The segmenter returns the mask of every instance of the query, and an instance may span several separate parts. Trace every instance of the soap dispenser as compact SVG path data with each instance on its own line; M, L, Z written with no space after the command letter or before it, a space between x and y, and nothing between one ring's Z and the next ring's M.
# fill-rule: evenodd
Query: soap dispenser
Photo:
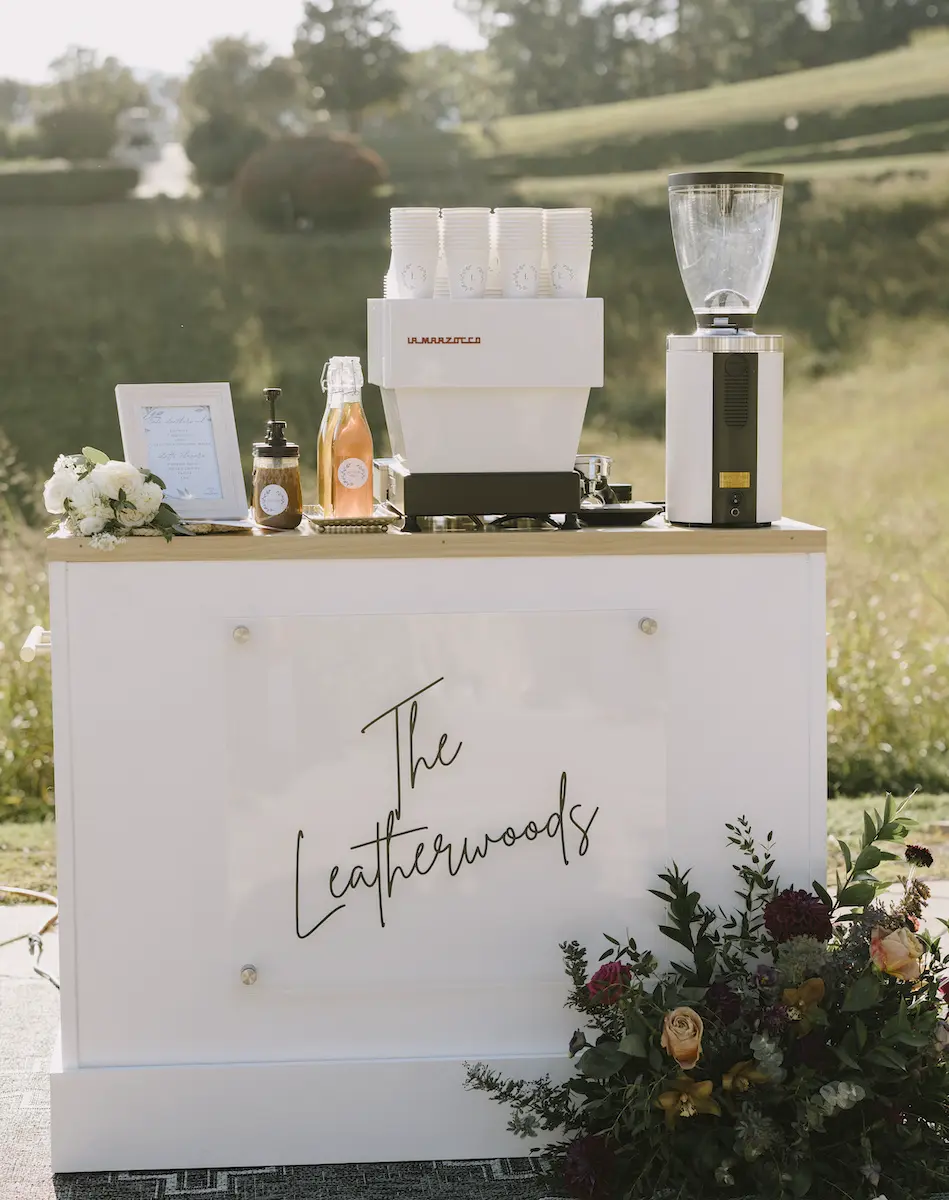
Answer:
M285 439L286 422L276 418L276 404L281 394L281 388L268 388L263 392L269 408L269 417L265 441L254 443L253 474L253 510L256 524L264 528L279 530L293 530L301 524L303 513L299 446Z

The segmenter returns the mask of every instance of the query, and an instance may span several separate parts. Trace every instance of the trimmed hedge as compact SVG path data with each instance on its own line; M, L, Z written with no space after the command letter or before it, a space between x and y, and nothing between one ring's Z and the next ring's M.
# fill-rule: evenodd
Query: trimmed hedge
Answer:
M235 186L240 205L250 217L265 227L290 230L306 226L356 226L376 211L381 187L388 181L388 171L380 156L351 137L337 134L328 134L281 139L264 146L251 155L239 173Z
M0 170L0 205L25 205L29 204L76 205L100 203L125 199L138 186L139 174L138 169L111 165L97 166L90 165L59 169L28 169L8 171Z

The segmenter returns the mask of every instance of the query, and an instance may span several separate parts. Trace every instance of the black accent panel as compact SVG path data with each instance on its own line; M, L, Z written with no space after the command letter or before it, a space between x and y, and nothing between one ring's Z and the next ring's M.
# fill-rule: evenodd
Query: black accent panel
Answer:
M558 472L465 473L406 473L401 479L401 497L392 498L399 511L412 516L459 516L495 514L542 515L579 512L581 507L581 477L576 471Z
M685 186L724 186L728 185L735 186L748 185L781 186L785 183L784 173L772 172L729 170L712 171L681 172L669 174L668 181L670 187Z
M712 522L716 525L744 526L757 524L757 420L758 398L758 355L753 353L714 354L713 370Z

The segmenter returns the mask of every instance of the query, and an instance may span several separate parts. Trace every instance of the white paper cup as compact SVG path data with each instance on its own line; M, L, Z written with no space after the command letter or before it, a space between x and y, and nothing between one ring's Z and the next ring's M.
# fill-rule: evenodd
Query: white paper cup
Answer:
M436 230L432 230L428 236L404 236L396 233L392 234L392 275L398 299L429 299L433 297L439 256L439 241Z
M502 295L506 298L535 298L538 294L539 283L543 257L543 242L528 239L518 240L501 240L498 245L498 277Z
M553 298L586 298L588 288L592 254L592 243L583 240L560 238L548 227L546 251L549 269L552 294Z
M450 222L445 225L443 233L444 255L447 266L449 290L452 299L479 299L484 297L487 281L490 257L490 240L488 230L488 213L479 214L477 221L478 228L461 230L454 228Z

